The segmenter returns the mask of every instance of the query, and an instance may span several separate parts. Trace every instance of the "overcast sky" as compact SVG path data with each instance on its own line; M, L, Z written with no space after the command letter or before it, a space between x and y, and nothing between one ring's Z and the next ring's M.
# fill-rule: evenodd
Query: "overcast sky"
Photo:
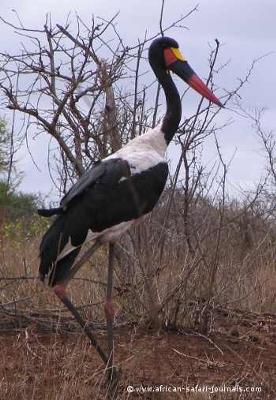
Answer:
M244 76L252 60L270 52L271 54L258 63L248 85L241 91L243 104L251 110L257 107L267 107L264 123L268 129L276 129L276 93L276 25L276 0L229 0L225 2L217 0L206 0L198 2L200 10L185 21L188 30L174 30L171 34L179 43L182 51L195 71L202 77L206 76L208 69L209 44L217 37L223 45L220 58L221 62L231 59L231 64L223 71L219 83L229 90L236 86L238 77ZM10 21L16 23L15 9L26 27L42 28L47 11L51 13L53 21L62 24L70 11L76 11L84 20L93 14L108 19L120 10L117 21L119 30L126 43L131 44L136 43L138 37L142 38L146 29L151 34L158 32L160 0L129 0L124 2L117 0L41 0L2 0L0 15ZM264 173L264 159L256 136L249 122L227 109L221 112L219 122L232 119L232 123L219 138L225 158L230 159L236 150L229 177L234 188L239 185L247 189L253 186ZM25 191L49 193L52 185L47 173L46 150L39 142L31 143L35 158L40 167L40 172L35 168L26 150L21 151L18 167L24 172L24 178L20 188ZM198 3L193 1L166 0L164 16L164 25L168 24L187 12ZM1 51L16 52L20 47L20 37L11 34L11 30L1 23L0 47ZM212 162L215 153L211 143L206 143L206 162ZM190 104L183 104L183 110L186 115L193 112L196 102L191 98ZM174 158L172 149L169 155Z

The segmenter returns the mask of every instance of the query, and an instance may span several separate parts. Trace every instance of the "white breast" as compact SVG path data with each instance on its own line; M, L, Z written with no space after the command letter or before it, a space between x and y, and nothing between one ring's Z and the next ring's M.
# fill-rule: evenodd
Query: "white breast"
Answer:
M167 144L164 137L164 134L159 125L157 127L148 131L144 134L133 139L128 144L118 151L107 157L105 160L115 158L121 158L129 162L132 174L136 174L146 170L156 165L161 162L165 162L165 152L167 148Z

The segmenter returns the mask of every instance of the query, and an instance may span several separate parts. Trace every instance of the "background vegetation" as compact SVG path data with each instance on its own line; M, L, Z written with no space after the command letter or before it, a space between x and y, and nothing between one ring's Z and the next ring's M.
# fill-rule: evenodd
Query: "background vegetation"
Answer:
M152 332L188 332L210 338L217 333L222 313L231 332L251 315L256 321L260 314L275 314L276 205L275 140L272 132L266 131L262 125L262 109L249 112L239 104L241 114L252 120L252 129L259 137L260 149L266 156L266 175L254 190L243 192L239 199L234 199L227 191L227 180L230 163L224 160L219 143L219 135L225 124L216 123L218 110L200 100L196 112L181 123L175 142L180 154L176 170L170 179L158 207L137 227L131 230L117 245L114 296L117 309L116 322L118 328L128 327L128 332L142 330L147 336ZM153 39L147 37L134 46L126 46L120 38L114 21L95 20L89 27L77 16L73 26L53 26L48 18L43 29L31 30L21 26L13 27L23 36L24 46L20 55L2 54L4 66L0 74L0 83L3 104L14 112L25 116L24 135L29 139L38 134L50 136L55 144L49 150L49 169L55 184L61 194L95 161L118 149L130 139L157 124L162 115L162 100L159 86L152 82L146 86L142 83L146 65L144 61L148 44ZM0 166L4 177L0 184L0 330L7 332L15 331L24 336L28 360L22 355L20 363L26 366L32 356L35 362L45 363L45 371L57 356L56 349L57 337L53 343L39 342L41 355L37 354L32 344L37 340L36 332L73 332L78 328L56 302L51 292L37 283L38 251L41 237L49 222L37 217L35 209L43 203L37 194L23 194L17 192L14 153L15 130L10 131L3 120L0 125ZM103 308L106 285L106 249L102 247L74 279L70 288L72 297L89 321L93 320L97 327L104 328ZM48 388L44 398L70 398L73 392L81 399L89 398L91 387L81 391L69 372L81 362L88 349L80 342L80 349L65 347L65 358L71 353L58 385ZM248 73L232 91L216 88L215 77L226 67L219 62L219 41L210 52L210 70L207 82L220 96L225 105L230 107L233 102L238 103L240 90L247 81L254 67L254 61ZM26 367L20 381L22 398L38 398L40 385ZM202 164L202 147L209 136L216 142L217 158L212 167ZM269 390L272 377L259 371L255 377ZM5 398L20 390L17 382L7 386ZM163 27L161 11L160 22L161 35L182 21ZM99 387L99 375L96 371L90 378L95 380L93 388ZM243 370L242 382L254 376ZM134 86L123 85L127 78L132 79ZM47 348L51 349L51 354L42 354ZM110 47L110 35L114 39Z

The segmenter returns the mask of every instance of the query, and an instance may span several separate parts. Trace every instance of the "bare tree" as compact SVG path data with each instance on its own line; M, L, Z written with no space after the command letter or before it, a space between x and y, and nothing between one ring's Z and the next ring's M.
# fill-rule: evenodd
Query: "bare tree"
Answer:
M2 91L2 105L24 116L24 132L27 138L33 135L47 135L54 140L49 156L49 171L57 168L60 180L55 174L53 181L62 192L93 163L116 150L134 136L142 134L147 128L156 125L161 118L163 109L159 86L145 78L148 68L145 61L148 42L161 33L166 34L173 27L186 28L181 24L196 8L166 27L163 22L164 2L162 2L158 33L150 38L146 35L134 45L126 45L121 38L116 25L116 16L109 21L92 19L89 25L77 16L74 23L54 26L48 16L43 28L35 30L13 25L2 19L3 23L8 24L24 39L20 54L1 54L0 87ZM203 332L209 331L210 313L204 314L224 293L233 289L219 285L223 273L227 274L227 258L243 263L249 251L237 256L224 248L228 238L235 242L231 232L240 229L245 237L245 224L249 228L253 207L263 187L260 187L241 209L227 203L226 181L229 165L223 158L219 144L219 133L228 122L218 125L215 121L218 111L200 100L195 113L184 120L180 126L174 143L180 150L178 164L160 203L159 209L150 216L151 224L145 223L131 232L122 241L116 252L120 267L117 271L115 284L117 292L126 295L125 311L136 319L143 319L145 315L150 316L150 324L155 326L166 325L176 326L188 316L189 299L197 299L197 316ZM210 52L208 84L216 90L216 77L228 64L220 62L220 42L216 40ZM201 163L202 146L208 137L215 137L218 159L210 170ZM241 89L247 83L255 64L254 60L246 75L230 90L220 89L225 107L238 96ZM276 146L271 136L263 136L263 142L268 152L272 177L275 169L273 152Z
M0 78L0 87L3 94L2 105L23 115L25 120L24 129L26 137L39 134L47 134L54 139L55 146L52 155L53 161L49 161L50 171L57 163L63 191L74 179L75 175L80 176L89 165L115 151L130 138L142 133L146 127L150 125L150 116L154 114L153 121L156 122L156 111L146 105L147 94L152 84L140 86L139 77L145 73L144 53L147 48L148 41L153 39L146 36L135 46L126 46L119 34L115 22L117 15L109 21L93 19L88 25L78 15L73 24L58 25L53 26L50 16L47 16L43 29L27 29L22 24L16 26L2 19L2 23L7 24L17 32L24 40L20 54L1 54L2 62ZM195 10L164 28L164 32L177 25ZM134 89L124 89L123 84L135 80ZM58 183L53 179L55 185Z

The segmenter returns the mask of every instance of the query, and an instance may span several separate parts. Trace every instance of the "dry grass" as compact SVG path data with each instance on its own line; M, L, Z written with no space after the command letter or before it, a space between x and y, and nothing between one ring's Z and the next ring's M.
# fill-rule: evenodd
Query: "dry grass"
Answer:
M147 334L142 330L133 330L126 328L116 331L116 359L123 372L119 387L117 399L138 398L162 398L162 396L128 394L126 390L128 385L160 385L189 386L202 385L233 386L238 383L242 388L259 386L262 388L261 397L258 393L250 398L272 399L274 377L271 353L275 350L275 344L267 343L265 349L261 345L244 338L240 339L230 335L216 333L212 340L196 335L181 335L174 333L164 333L159 336ZM15 335L1 336L1 399L52 399L106 399L106 391L104 383L104 372L96 354L89 346L81 334L54 335L43 335L28 329ZM163 398L192 398L183 394L179 396L165 393ZM245 398L235 393L223 398L236 399ZM210 399L205 392L204 396L194 398ZM216 399L222 398L221 394L211 396ZM98 333L103 342L103 333Z
M214 242L211 236L201 243L200 251L204 250L205 262L195 254L191 255L181 240L178 247L173 245L177 239L172 228L167 239L166 249L160 261L160 243L156 238L160 233L151 231L154 221L140 228L132 238L126 237L119 250L118 264L116 268L114 299L117 310L115 360L123 371L116 399L186 398L191 399L275 399L276 339L275 295L275 248L270 238L256 238L256 245L249 246L246 250L234 248L234 238L226 235L221 245L211 296L209 290L209 277L213 269ZM37 281L39 237L27 239L20 237L9 239L2 237L1 245L0 318L1 342L0 383L0 399L72 400L103 399L107 398L104 370L98 357L69 315L62 308L49 289ZM70 294L87 320L98 323L97 337L105 348L105 339L103 306L106 286L106 249L102 248L82 270L70 286ZM220 385L237 385L243 386L261 386L263 392L247 395L243 393L152 393L148 394L126 393L127 385ZM154 311L162 329L157 333L151 330Z

